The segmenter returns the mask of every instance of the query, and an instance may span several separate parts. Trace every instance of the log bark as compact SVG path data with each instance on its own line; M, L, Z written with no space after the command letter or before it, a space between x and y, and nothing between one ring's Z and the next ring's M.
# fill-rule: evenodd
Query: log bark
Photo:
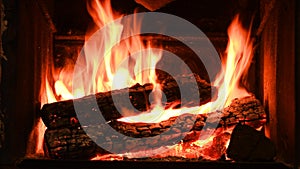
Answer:
M148 110L150 105L149 96L153 89L153 85L149 84L141 85L137 84L129 88L99 93L81 98L76 100L78 104L89 105L89 111L83 112L85 117L89 117L95 108L99 108L106 121L117 119L124 116L131 116ZM197 75L194 74L183 76L177 81L169 75L165 73L160 73L158 81L161 85L166 98L165 104L180 101L186 104L183 106L194 106L205 103L211 100L211 96L215 94L215 88ZM79 127L78 118L77 118L73 100L68 100L44 105L41 111L41 116L45 125L49 128L57 128L74 126L72 127ZM194 100L197 95L191 95L181 100L181 95L179 85L190 91L184 91L187 92L194 93L192 86L194 83L192 79L193 75L195 78L197 83L200 96L200 103ZM97 105L91 105L94 99L96 99ZM127 111L119 112L118 110L122 109ZM129 99L131 104L125 101ZM117 106L113 104L117 102Z
M222 110L205 114L192 115L188 113L157 123L130 123L114 120L107 124L93 126L93 125L78 127L73 127L71 126L58 129L52 129L48 128L45 133L45 143L48 151L51 158L58 159L73 159L78 158L82 159L87 158L87 159L96 154L106 154L110 152L120 152L124 151L123 153L130 151L134 152L158 148L162 146L174 145L177 142L181 140L185 142L192 141L198 139L199 135L214 129L213 127L221 127L225 128L233 126L237 124L246 124L256 128L262 126L266 121L266 115L262 106L258 100L253 96L238 99L234 99L230 105ZM114 128L119 134L112 134L108 136L105 132L110 127ZM105 146L105 150L98 146L97 146L95 142L100 143ZM133 138L147 138L147 140L138 140ZM88 130L89 136L84 132ZM174 128L174 122L176 125ZM194 124L191 126L188 124Z

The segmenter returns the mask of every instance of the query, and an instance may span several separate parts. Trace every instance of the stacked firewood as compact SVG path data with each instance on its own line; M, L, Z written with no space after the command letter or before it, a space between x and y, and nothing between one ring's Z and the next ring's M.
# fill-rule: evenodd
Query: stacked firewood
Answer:
M89 102L89 99L96 99L97 105L101 111L106 122L102 124L97 123L97 119L90 118L89 113L93 113L92 106L90 112L84 112L89 120L89 125L81 126L75 112L74 108L73 101L71 100L44 105L41 111L43 121L47 127L45 134L45 146L50 157L56 159L88 159L97 154L107 154L111 152L125 153L129 151L134 152L158 148L162 146L174 145L179 141L187 142L198 139L199 134L217 127L221 127L225 128L241 123L247 124L256 128L262 126L266 120L266 115L261 104L254 96L250 96L233 100L229 106L221 110L204 114L193 115L190 111L178 116L173 117L157 123L125 122L117 120L125 115L117 110L112 99L112 95L117 98L122 98L129 93L129 99L135 109L132 109L130 116L140 113L137 111L147 111L150 105L149 96L153 88L152 84L138 85L125 89L102 93L97 93L95 97L89 96L76 100L84 104ZM161 78L162 89L166 96L168 103L185 100L184 103L189 103L189 105L180 105L183 106L198 106L211 100L214 89L207 82L194 75L182 77L180 81L176 81L171 77ZM180 98L180 94L179 85L188 85L193 82L191 76L195 76L200 94L200 101L197 103L189 98ZM105 133L112 128L117 133ZM127 111L131 109L125 104L122 105ZM122 100L118 100L118 104L122 104Z

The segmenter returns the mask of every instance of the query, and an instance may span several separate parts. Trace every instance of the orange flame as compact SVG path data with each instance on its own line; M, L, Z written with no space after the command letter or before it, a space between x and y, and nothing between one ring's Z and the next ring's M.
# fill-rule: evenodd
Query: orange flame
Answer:
M79 57L76 64L81 72L74 72L74 68L75 64L71 61L67 60L66 64L62 69L53 71L53 77L45 76L45 81L42 85L43 90L41 96L41 105L54 102L78 98L88 95L111 90L125 88L136 84L137 83L143 84L148 83L153 83L156 89L159 90L159 84L156 84L155 64L161 59L161 51L152 49L149 43L145 45L139 36L135 36L121 43L117 43L117 45L110 49L111 46L120 41L121 34L130 32L131 31L137 32L140 28L140 21L136 18L132 21L134 25L130 30L123 30L123 25L114 20L123 16L123 15L112 10L110 0L101 1L97 0L89 0L87 3L87 8L94 21L95 26L86 33L86 42L83 49L85 54L84 57ZM95 40L100 38L98 46L88 45L88 40L93 35ZM102 30L102 34L93 34L100 28L102 28L107 25L107 28ZM54 81L54 86L51 85L48 78L52 78ZM73 80L77 83L76 88L73 88ZM99 57L99 54L106 54L102 57ZM117 83L113 83L115 79L117 79ZM148 68L151 70L144 70Z
M245 97L250 95L244 87L240 86L241 78L246 75L250 66L253 55L253 42L250 38L250 32L244 29L239 21L239 17L237 15L234 19L228 29L229 40L226 51L226 56L222 60L222 67L221 72L217 75L216 79L212 84L218 88L218 96L216 100L201 106L192 107L188 108L184 107L179 109L175 109L171 108L166 110L153 110L149 113L139 115L130 117L125 117L117 120L127 122L158 122L169 119L172 116L178 116L186 113L195 114L203 114L220 110L229 105L234 98L238 98ZM181 158L185 152L189 157L192 154L199 154L203 157L210 160L215 160L221 157L221 152L225 153L225 151L229 144L229 139L220 143L223 147L217 147L213 141L218 136L214 133L209 137L204 140L198 140L192 143L193 146L180 152ZM166 152L166 156L175 154L178 149L182 149L181 144L176 144L174 149L172 149L168 152ZM187 153L187 151L190 151L195 148L197 153ZM219 152L211 153L217 149L220 149ZM226 132L232 133L232 128ZM149 119L156 119L153 121L149 121Z
M88 41L84 47L84 52L86 57L78 58L77 63L81 72L74 72L74 63L70 62L62 70L52 71L53 77L47 74L42 84L41 105L48 103L77 98L96 93L101 92L124 88L139 83L141 84L150 83L154 84L154 100L151 106L151 111L134 116L119 119L117 120L128 122L158 122L169 119L172 116L178 116L185 113L202 114L219 110L229 105L232 99L250 95L246 89L240 86L240 81L243 75L247 72L252 60L253 52L253 43L250 38L250 32L244 29L239 22L238 16L234 19L228 30L229 40L226 52L226 56L222 60L222 68L212 85L218 87L218 96L216 100L201 106L191 107L190 108L184 107L177 109L170 108L165 110L161 103L162 92L159 84L156 83L155 65L161 59L161 52L152 49L150 44L145 45L140 38L136 36L124 41L123 43L118 43L111 51L110 46L120 41L121 34L125 31L136 31L140 29L140 23L137 19L133 20L134 26L131 30L123 30L122 23L112 21L123 16L123 15L112 10L109 0L101 2L97 0L87 1L87 8L96 25L86 34L86 41L94 35L96 39L100 39L98 46L87 45ZM207 140L199 140L190 144L194 146L201 147L211 142L215 136L213 136ZM41 129L38 135L43 136L46 128L41 120L37 125L35 129ZM99 29L109 24L101 36L93 33ZM39 137L37 153L41 151L43 137ZM175 145L175 151L182 152L183 148L181 144ZM53 85L49 83L49 79L55 80ZM74 88L73 80L75 79L77 88ZM103 54L103 63L99 54ZM114 79L118 79L118 83L113 83ZM123 61L130 58L127 63ZM150 68L150 70L145 71L145 68ZM87 73L86 76L81 73ZM137 51L144 51L138 53Z
M90 94L124 88L138 83L142 84L151 82L155 82L155 65L160 59L161 53L151 49L151 45L145 45L138 36L134 36L122 43L120 41L122 33L129 33L125 31L139 31L140 27L140 23L136 18L132 21L134 25L130 30L123 30L123 25L117 21L111 22L115 19L121 17L122 15L112 11L109 0L105 1L101 3L97 0L92 1L88 1L88 10L96 25L95 28L103 28L101 34L97 33L93 34L93 38L98 40L97 46L93 45L90 45L87 40L84 47L85 56L78 59L76 64L81 72L77 72L73 74L74 80L79 83L73 91L74 97L77 98ZM148 71L144 71L145 68L152 68ZM118 79L117 83L113 83L114 79ZM98 55L103 55L103 63L100 56ZM135 53L138 51L144 51L146 52ZM112 50L109 48L113 46ZM113 45L117 43L114 47Z
M44 155L44 132L45 134L46 127L43 122L42 119L38 119L38 120L36 124L29 137L30 139L28 143L26 152L26 156L31 157L39 156L43 157ZM34 140L36 141L33 141Z
M111 51L110 46L120 41L121 34L127 31L132 31L137 32L140 28L140 22L136 18L132 21L134 25L131 30L123 30L123 25L118 22L112 22L123 15L112 10L110 0L101 1L97 0L87 0L87 8L94 21L95 26L86 33L86 42L92 35L101 42L97 47L89 45L84 45L84 49L85 55L90 57L79 57L76 63L81 72L74 72L75 65L72 61L68 60L63 68L58 70L54 68L53 60L50 59L49 63L45 63L44 70L45 76L42 80L40 96L41 108L45 103L50 103L77 98L96 93L101 92L124 88L138 83L142 84L149 83L154 83L154 95L160 95L160 88L159 84L155 84L156 79L155 68L156 63L161 59L161 51L152 49L150 44L146 44L137 36L132 37L123 43L118 43ZM40 119L33 129L30 140L36 140L36 147L41 147L36 153L43 147L43 136L46 128L41 119ZM102 30L103 36L94 33L99 29L107 25L109 23L112 23L106 29ZM102 63L98 53L105 54ZM158 96L154 101L155 105L160 105ZM73 81L79 84L73 89ZM88 72L87 76L83 76L82 71L84 73ZM123 62L130 57L129 61L126 63ZM113 83L114 79L118 79L117 83ZM38 139L34 137L38 135ZM52 66L50 69L48 65Z
M222 67L221 71L217 76L215 80L211 85L218 88L218 96L216 100L201 106L191 107L184 107L180 109L175 109L171 108L166 110L161 109L157 109L153 110L149 113L144 114L140 114L136 116L126 117L119 119L119 121L130 122L160 122L168 119L172 116L178 116L186 113L195 114L204 114L215 111L220 110L229 105L234 98L241 98L250 95L246 89L240 85L240 81L243 75L247 73L250 66L253 55L253 43L250 37L250 32L244 29L239 21L239 17L237 15L232 22L228 29L229 40L226 51L226 56L222 60ZM153 119L152 116L159 117L154 121L149 121L149 119Z
M218 87L219 94L218 99L220 99L223 104L220 105L223 107L229 105L231 101L235 98L239 98L249 96L249 94L245 88L240 86L240 82L243 75L247 74L249 67L250 67L253 55L253 42L250 38L250 32L244 29L239 21L239 17L236 16L229 27L228 32L229 40L226 51L226 58L222 60L222 69L220 73L212 85Z

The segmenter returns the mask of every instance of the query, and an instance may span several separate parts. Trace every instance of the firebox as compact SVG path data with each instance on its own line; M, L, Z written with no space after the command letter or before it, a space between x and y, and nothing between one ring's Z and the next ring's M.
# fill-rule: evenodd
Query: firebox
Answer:
M299 38L296 31L298 2L278 0L240 0L236 1L206 0L201 1L193 0L186 1L180 0L153 1L141 0L78 0L74 1L38 0L19 1L15 0L1 0L1 6L4 12L1 16L2 50L0 141L1 165L5 168L68 168L131 167L182 168L186 167L229 168L299 168L299 130L297 98L298 85L297 80L299 75L296 42Z

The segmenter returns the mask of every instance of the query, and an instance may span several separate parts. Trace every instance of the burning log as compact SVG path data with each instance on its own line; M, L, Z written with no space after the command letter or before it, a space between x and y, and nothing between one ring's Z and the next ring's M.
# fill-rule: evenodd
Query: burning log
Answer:
M181 140L184 142L192 141L198 139L201 130L201 135L205 132L215 128L212 127L225 128L230 127L240 123L249 125L257 128L263 125L266 121L266 115L262 106L258 100L253 96L238 99L234 99L230 105L222 110L205 114L192 115L188 113L162 121L158 123L131 123L114 120L109 123L109 125L105 124L94 126L94 125L78 127L71 126L54 129L48 128L45 133L45 143L49 154L51 158L60 159L89 158L96 154L107 154L107 151L115 152L123 148L124 149L138 152L139 151L157 148L157 146L166 146L175 144ZM111 126L118 132L131 137L126 137L122 138L118 135L111 134L110 137L104 136L104 132ZM105 145L105 150L97 146L91 139L98 141L101 140L101 145ZM144 138L148 138L146 142L141 140L133 140L129 138ZM176 127L172 127L176 119L180 121ZM90 137L87 136L83 129L88 132ZM193 126L188 126L192 122ZM164 133L164 137L160 135ZM185 129L191 129L192 129L188 131ZM195 119L193 122L193 116Z
M153 89L153 85L149 84L141 85L137 84L129 88L106 92L98 93L94 95L84 97L76 100L80 104L91 104L94 99L96 98L97 105L102 113L103 117L108 121L120 118L120 117L127 116L137 115L138 113L147 111L150 105L149 96ZM194 76L198 85L199 92L200 96L200 104L202 104L211 100L211 97L214 93L214 88L208 83L204 80L202 80L199 76L194 74L183 76L176 82L170 75L161 73L160 72L158 80L162 87L162 91L166 94L166 102L171 103L175 101L179 101L181 97L179 86L183 86L187 89L194 90L189 88L189 85L193 84L193 80L192 77ZM77 118L73 100L68 100L44 105L41 111L41 116L45 125L49 128L73 127L79 127L80 125ZM198 103L194 101L195 96L190 96L190 98L183 98L183 103L191 103L195 105L188 105L193 106L200 105ZM91 106L90 111L84 112L88 116L93 111L92 109L97 107ZM120 113L117 108L127 109L127 113L123 112ZM131 104L125 101L129 99ZM113 100L112 96L118 100ZM114 102L118 104L116 108Z

